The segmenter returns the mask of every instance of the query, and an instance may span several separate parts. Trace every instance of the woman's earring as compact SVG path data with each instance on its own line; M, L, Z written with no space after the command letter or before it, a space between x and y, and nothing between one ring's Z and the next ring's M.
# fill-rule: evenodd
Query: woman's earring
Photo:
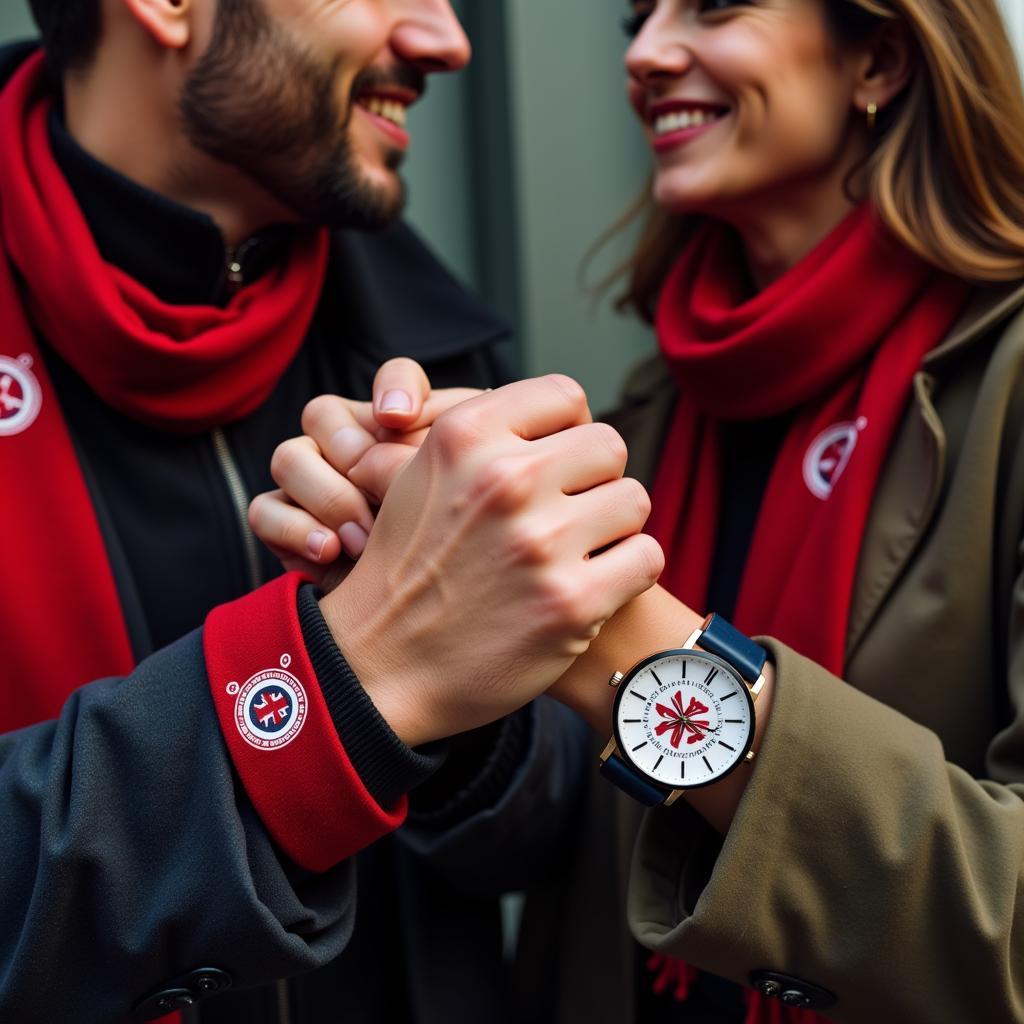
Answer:
M874 132L876 126L878 110L877 104L872 102L867 105L866 111L867 119L867 128L869 132Z

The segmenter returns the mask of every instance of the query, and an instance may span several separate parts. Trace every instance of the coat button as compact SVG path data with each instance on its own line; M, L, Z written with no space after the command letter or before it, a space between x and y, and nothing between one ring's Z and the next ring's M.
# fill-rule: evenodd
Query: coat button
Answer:
M134 1012L134 1019L140 1021L149 1021L154 1020L178 1010L187 1009L195 1004L196 998L190 990L182 988L169 988L160 991L149 997L135 1007Z
M181 984L202 997L230 988L233 982L231 976L224 971L216 968L201 968L193 971L181 979Z
M806 1008L810 1006L810 998L805 992L795 989L788 989L783 991L780 998L783 1003L791 1007Z
M819 1011L828 1009L836 1004L837 998L832 992L804 980L775 971L765 970L751 972L749 979L751 985L766 996L779 998L782 1003L795 1008Z
M233 983L232 977L226 972L217 968L207 967L197 969L167 982L162 989L140 1001L133 1009L133 1020L140 1022L154 1020L178 1010L182 1010L195 1005L207 997L231 987Z

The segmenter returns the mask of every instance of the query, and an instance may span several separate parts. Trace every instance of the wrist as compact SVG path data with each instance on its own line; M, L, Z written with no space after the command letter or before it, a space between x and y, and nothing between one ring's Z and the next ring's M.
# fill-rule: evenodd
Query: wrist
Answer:
M363 613L357 595L349 584L350 578L319 601L320 610L336 644L358 680L363 690L392 731L407 747L415 748L446 736L428 727L430 719L422 707L423 695L416 687L396 686L395 680L400 678L407 683L408 675L387 664L382 654L389 646L378 640L373 627L373 616Z
M314 585L305 585L298 590L298 613L307 653L313 666L329 714L348 758L368 791L382 808L393 808L405 794L419 786L437 771L444 759L444 751L422 748L415 751L397 734L381 714L337 644L320 610Z
M577 712L601 736L609 735L612 728L612 709L616 690L608 683L614 672L623 673L653 652L679 646L703 622L704 618L659 586L655 586L627 604L606 623L585 654L581 656L549 691L551 695Z

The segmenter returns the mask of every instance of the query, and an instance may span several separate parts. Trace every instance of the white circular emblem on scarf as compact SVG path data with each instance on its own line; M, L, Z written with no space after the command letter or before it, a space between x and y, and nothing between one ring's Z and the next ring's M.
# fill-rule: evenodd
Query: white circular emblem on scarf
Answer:
M0 355L0 436L9 436L23 432L34 422L41 408L42 392L37 379L31 369L32 357L24 354L18 359Z
M809 446L803 461L803 474L806 485L813 495L823 501L830 497L836 484L848 465L858 441L859 434L867 425L867 418L861 417L855 421L836 424L822 431Z

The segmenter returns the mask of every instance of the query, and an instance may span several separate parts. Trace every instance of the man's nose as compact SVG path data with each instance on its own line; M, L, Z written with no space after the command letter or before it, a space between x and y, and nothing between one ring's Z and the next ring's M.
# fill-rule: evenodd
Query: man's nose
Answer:
M402 0L400 17L392 34L391 46L400 57L426 74L459 70L467 64L471 55L471 45L448 0Z

